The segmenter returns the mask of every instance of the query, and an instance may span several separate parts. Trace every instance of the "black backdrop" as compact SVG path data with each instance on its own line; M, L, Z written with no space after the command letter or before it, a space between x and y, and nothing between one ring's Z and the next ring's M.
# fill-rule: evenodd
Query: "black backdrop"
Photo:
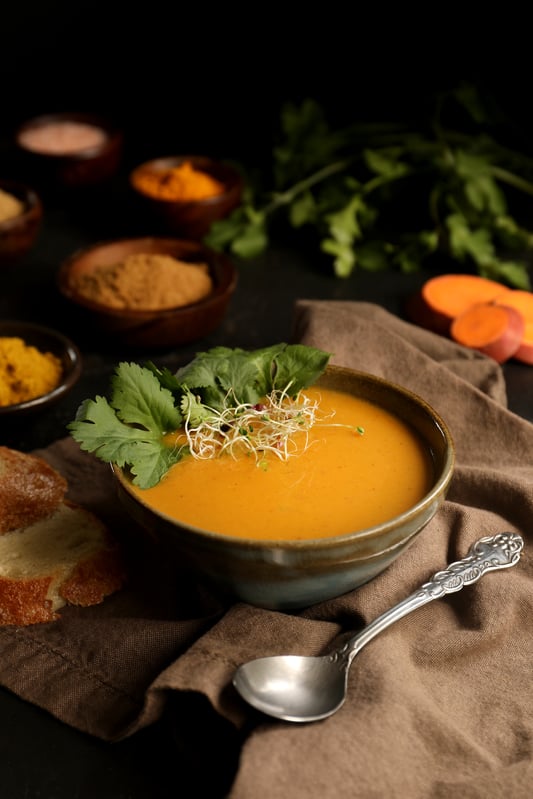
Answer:
M530 141L530 77L527 21L513 15L507 6L493 19L489 12L466 19L464 10L431 4L427 11L411 10L403 4L394 12L385 6L362 7L354 3L323 3L316 7L298 3L199 4L193 5L147 0L140 4L79 0L4 4L0 21L1 108L0 133L5 138L17 122L37 113L68 110L111 112L125 126L133 160L181 152L196 152L257 162L268 155L282 102L313 96L325 105L331 119L396 119L425 114L435 92L466 79L491 92L505 114L510 116L526 148Z

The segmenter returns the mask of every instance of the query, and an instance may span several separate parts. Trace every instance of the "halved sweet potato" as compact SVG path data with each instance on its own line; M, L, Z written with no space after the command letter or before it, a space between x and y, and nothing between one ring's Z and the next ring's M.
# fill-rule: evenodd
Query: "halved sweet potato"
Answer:
M499 363L503 363L515 355L521 344L525 328L525 321L521 313L514 308L506 305L492 302L476 303L457 316L451 323L450 332L452 339L463 345L479 351L492 358Z
M524 330L521 342L513 357L518 360L533 366L533 292L524 290L514 289L515 290L504 291L501 295L496 297L495 302L515 309L523 316L525 324Z
M502 284L484 277L470 274L448 273L431 278L425 282L417 295L411 298L406 310L412 321L423 327L444 335L449 335L451 325L454 319L473 306L482 303L490 302L503 295L508 290Z

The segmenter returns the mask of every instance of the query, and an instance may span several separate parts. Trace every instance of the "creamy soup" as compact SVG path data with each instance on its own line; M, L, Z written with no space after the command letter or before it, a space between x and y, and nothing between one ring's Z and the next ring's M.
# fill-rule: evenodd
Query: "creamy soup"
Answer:
M299 452L283 461L270 453L261 462L249 455L235 458L230 455L200 460L187 455L154 487L147 489L131 488L142 501L188 525L232 536L270 540L330 537L372 527L402 514L423 498L430 488L433 476L430 455L416 433L406 424L387 411L365 400L322 387L313 387L304 391L308 397L320 404L320 418L308 434L307 447L302 433ZM365 429L362 434L356 431L356 426Z

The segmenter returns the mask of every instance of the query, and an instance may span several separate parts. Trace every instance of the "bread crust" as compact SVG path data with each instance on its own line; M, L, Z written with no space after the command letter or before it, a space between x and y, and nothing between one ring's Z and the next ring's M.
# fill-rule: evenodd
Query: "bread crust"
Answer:
M93 555L77 564L69 577L62 582L58 589L59 595L64 599L66 603L85 607L101 603L105 597L118 590L123 586L125 579L125 572L120 550L109 542L106 548L94 553Z
M26 579L14 581L7 578L0 577L0 624L5 625L27 625L55 620L58 616L57 612L52 610L52 603L47 597L48 592L53 576L45 576L45 577Z
M63 499L67 489L67 480L40 457L10 449L0 445L0 535L19 528L27 526L52 513Z
M121 549L102 520L91 511L64 498L67 482L42 459L0 446L0 625L25 625L56 621L59 617L59 609L69 604L85 607L101 603L106 597L120 589L126 581L126 572Z

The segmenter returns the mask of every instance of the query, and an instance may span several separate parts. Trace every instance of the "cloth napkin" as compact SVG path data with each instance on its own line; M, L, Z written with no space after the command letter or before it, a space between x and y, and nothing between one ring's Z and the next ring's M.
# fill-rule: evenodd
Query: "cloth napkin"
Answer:
M330 799L341 797L372 799L524 798L533 796L533 425L506 409L506 391L502 371L494 361L408 323L372 303L302 300L295 302L292 340L329 350L332 362L377 374L422 395L446 420L456 444L456 468L446 502L407 551L378 578L341 597L289 615L222 600L164 561L117 504L108 467L85 453L68 437L39 452L69 480L69 497L96 511L128 545L130 578L127 587L95 608L65 608L59 621L49 624L0 628L0 681L6 687L79 730L113 743L125 739L172 709L178 748L208 746L195 730L200 712L203 726L216 732L215 748L231 742L236 764L226 789L229 799ZM245 660L274 653L319 654L344 633L356 630L411 593L438 570L465 556L475 539L505 531L521 533L526 543L519 563L511 569L492 572L474 584L415 611L377 637L354 659L346 704L325 721L301 725L270 720L248 707L230 686L234 669Z

